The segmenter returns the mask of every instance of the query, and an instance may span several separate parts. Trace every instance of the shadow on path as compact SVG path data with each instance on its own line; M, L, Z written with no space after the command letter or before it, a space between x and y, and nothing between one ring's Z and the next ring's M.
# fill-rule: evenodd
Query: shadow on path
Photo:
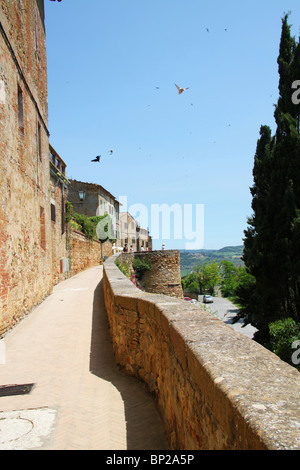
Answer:
M94 292L93 313L91 345L90 358L90 372L96 376L113 384L120 393L124 404L127 432L127 450L168 450L169 446L166 438L161 419L156 408L155 400L148 390L145 384L133 377L127 375L117 367L114 357L107 316L104 301L103 289L101 280Z

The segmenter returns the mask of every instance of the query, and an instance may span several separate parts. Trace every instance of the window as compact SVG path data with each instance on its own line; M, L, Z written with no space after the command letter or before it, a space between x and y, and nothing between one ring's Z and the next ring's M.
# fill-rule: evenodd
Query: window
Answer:
M51 221L55 222L56 220L56 209L54 204L51 204Z
M21 133L24 134L24 109L23 92L19 85L18 88L18 126Z

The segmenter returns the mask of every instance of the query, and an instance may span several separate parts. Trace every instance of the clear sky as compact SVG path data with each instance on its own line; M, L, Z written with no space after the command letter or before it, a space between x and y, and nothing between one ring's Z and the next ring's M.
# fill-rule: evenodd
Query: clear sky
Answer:
M154 248L159 250L164 240L168 249L183 249L194 243L194 248L218 249L230 245L240 245L251 213L251 194L253 160L261 124L267 124L275 131L273 112L278 95L278 70L277 61L281 31L281 20L285 12L291 11L289 19L293 34L298 41L300 21L300 0L218 0L211 2L200 0L63 0L59 3L45 0L48 65L48 89L50 142L67 165L67 177L81 181L100 184L120 200L128 204L123 206L155 235ZM174 217L169 217L170 235L164 232L162 216L158 218L157 206L161 209L165 221L172 208L177 210ZM189 89L179 95L174 83ZM101 155L100 163L90 162L97 155Z

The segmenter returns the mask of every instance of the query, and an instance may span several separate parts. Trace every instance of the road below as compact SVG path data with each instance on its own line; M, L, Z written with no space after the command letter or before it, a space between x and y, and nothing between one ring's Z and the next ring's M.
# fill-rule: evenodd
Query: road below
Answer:
M252 338L257 329L249 324L244 327L244 321L241 319L234 323L233 321L239 311L237 307L231 302L227 298L217 297L213 297L213 303L206 304L202 302L202 295L201 300L198 304L199 305L214 315L237 331L251 338Z

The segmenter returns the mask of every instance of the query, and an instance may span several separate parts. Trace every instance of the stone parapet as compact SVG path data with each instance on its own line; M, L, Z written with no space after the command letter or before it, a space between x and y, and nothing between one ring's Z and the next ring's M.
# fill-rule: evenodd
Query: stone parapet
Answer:
M237 332L209 313L183 300L165 295L153 294L140 291L121 272L115 264L115 255L104 263L103 286L106 306L116 361L130 374L142 379L156 396L158 405L172 449L181 450L277 450L300 449L300 411L299 407L300 375L298 371L282 361L278 357L247 337Z

